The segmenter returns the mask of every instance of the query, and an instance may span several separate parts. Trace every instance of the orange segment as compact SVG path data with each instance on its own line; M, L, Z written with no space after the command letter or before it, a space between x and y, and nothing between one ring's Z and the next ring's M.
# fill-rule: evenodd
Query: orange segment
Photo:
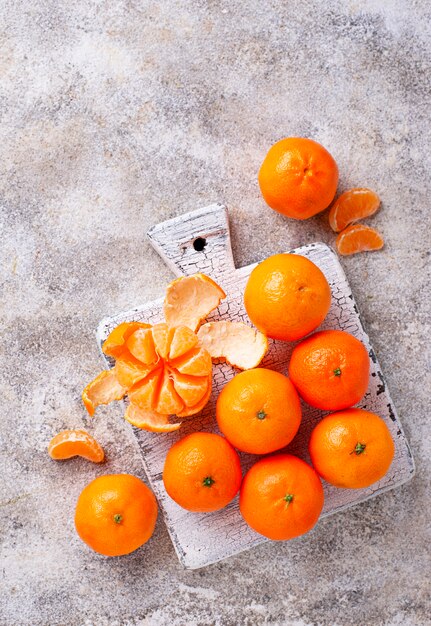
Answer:
M138 328L150 328L150 325L139 322L125 322L120 324L109 334L102 347L102 351L107 355L115 358L123 352L126 341Z
M137 359L147 365L153 364L159 359L156 351L151 328L137 329L128 339L126 343L126 346L132 355Z
M202 410L207 404L211 396L212 388L212 375L208 375L208 387L206 392L201 401L199 401L195 406L185 408L182 412L177 414L178 417L188 417L194 415Z
M207 350L212 358L225 358L228 363L243 370L257 367L262 360L268 349L268 342L266 336L262 333L241 322L218 321L204 324L197 332L200 344Z
M156 408L157 412L170 415L173 414L177 415L179 413L184 409L184 402L175 390L173 382L169 375L168 370L165 370L163 380L161 386Z
M171 432L177 430L181 425L181 423L170 423L167 415L160 414L154 411L148 410L143 410L130 403L125 412L125 419L131 424L139 428L152 432Z
M364 251L369 251L381 249L384 245L384 241L381 235L373 228L359 224L355 225L349 226L340 233L336 239L336 246L340 255L349 255Z
M152 326L152 334L155 346L157 353L163 358L161 359L166 359L169 353L169 350L173 335L174 335L174 329L170 329L166 323L160 323Z
M183 355L196 346L198 342L198 338L196 334L191 329L186 326L180 326L175 329L171 344L170 346L169 357L171 360Z
M187 277L181 277L173 281L168 285L164 302L164 312L166 321L169 326L187 326L194 331L198 328L202 320L214 309L218 306L220 302L226 295L222 289L211 279L206 275L198 273Z
M208 376L201 377L182 374L172 369L171 373L175 390L183 401L186 407L191 407L197 404L203 397L207 391L209 382L208 380Z
M181 374L189 374L193 376L206 376L212 369L212 364L211 357L207 350L203 348L196 347L184 355L170 362L170 364L173 368L178 370Z
M114 369L118 380L122 386L129 389L138 382L146 377L156 366L155 364L151 365L145 365L129 353L127 352L117 358Z
M380 197L373 191L366 188L355 188L347 191L340 195L331 207L329 214L329 223L332 229L336 232L340 232L348 225L359 220L372 215L377 211L380 205Z
M96 407L102 404L108 404L113 401L122 399L128 390L119 383L114 370L104 370L91 382L86 386L82 394L82 400L88 412L91 416L94 414Z
M143 381L131 390L128 395L129 395L130 402L136 405L141 409L150 410L154 409L157 401L159 389L162 378L162 369L159 368L152 373Z
M64 430L57 434L50 442L48 446L48 453L53 460L65 460L76 456L80 456L95 463L101 463L104 459L104 453L103 449L97 441L90 434L83 430Z

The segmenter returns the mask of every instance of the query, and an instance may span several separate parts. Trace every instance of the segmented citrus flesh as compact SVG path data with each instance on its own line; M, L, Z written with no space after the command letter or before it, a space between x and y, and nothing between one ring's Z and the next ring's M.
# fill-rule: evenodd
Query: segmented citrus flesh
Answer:
M344 255L349 255L364 251L380 250L384 245L384 241L379 232L370 227L359 224L355 224L347 227L336 237L336 246L339 254Z
M347 191L340 195L331 207L329 214L329 223L332 229L336 232L340 232L350 224L370 216L374 214L378 209L380 205L380 198L375 192L367 188L355 188Z
M134 332L140 328L150 328L149 324L134 321L130 322L124 322L118 325L108 336L102 346L102 351L107 355L115 358L121 354L128 339Z
M65 460L77 456L82 457L95 463L101 463L104 459L104 453L103 449L93 436L84 430L65 430L58 433L50 442L48 446L48 453L53 460Z
M150 365L157 362L158 356L156 351L151 328L142 328L135 331L128 339L126 343L126 346L130 353L137 359L146 365Z
M264 334L241 322L218 321L207 323L201 326L197 334L199 339L200 345L206 348L212 358L225 358L228 363L243 370L257 367L265 355L268 349L268 341Z

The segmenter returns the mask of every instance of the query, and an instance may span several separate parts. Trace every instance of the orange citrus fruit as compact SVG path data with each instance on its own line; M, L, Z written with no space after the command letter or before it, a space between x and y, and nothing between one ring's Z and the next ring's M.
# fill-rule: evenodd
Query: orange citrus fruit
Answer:
M324 320L329 310L331 301L331 293L329 285L322 271L311 261L305 257L294 254L276 254L268 258L256 266L251 273L245 288L244 297L245 308L253 324L262 332L271 338L287 341L296 341L316 329Z
M340 195L333 204L329 213L329 223L332 229L336 232L340 232L350 224L374 214L378 209L380 205L380 199L374 191L366 188L353 188Z
M354 254L360 252L378 250L384 246L384 240L378 231L370 227L360 224L355 224L350 226L349 226L339 233L336 239L336 247L339 254L344 256Z
M236 495L240 487L242 477L239 456L226 439L217 434L201 432L196 432L185 437L174 444L167 453L163 473L163 481L168 495L183 508L195 512L206 512L218 510L226 506Z
M149 540L154 530L157 517L157 505L155 497L151 490L137 477L126 474L100 476L87 485L79 496L75 513L75 526L78 534L83 541L96 552L108 556L118 556L131 553Z
M392 462L394 455L394 444L388 428L382 418L371 412L355 408L342 411L328 415L319 422L312 432L309 444L311 460L317 472L328 482L338 487L351 488L365 488L379 480L386 474Z
M279 449L290 443L298 431L301 420L301 409L298 395L294 387L287 377L278 372L262 368L254 368L240 373L232 378L225 386L218 397L216 407L216 415L219 428L231 444L242 451L255 454L265 454Z
M368 386L370 365L368 352L362 342L347 332L339 330L329 330L316 333L300 342L293 350L289 366L289 377L303 399L312 406L324 410L337 410L349 407L359 402L364 395Z
M291 137L277 142L271 147L264 160L260 169L258 177L260 188L264 199L271 208L291 218L302 220L310 217L326 209L332 201L336 192L338 181L338 167L330 153L320 144L310 139Z
M48 447L48 454L55 460L65 460L76 456L80 456L98 464L104 460L104 453L103 449L93 436L84 430L65 430L60 432L50 440Z
M316 523L320 515L324 501L323 489L317 473L306 463L297 457L286 454L279 454L262 459L252 466L245 476L240 490L240 511L247 524L257 532L272 540L288 540L308 532Z

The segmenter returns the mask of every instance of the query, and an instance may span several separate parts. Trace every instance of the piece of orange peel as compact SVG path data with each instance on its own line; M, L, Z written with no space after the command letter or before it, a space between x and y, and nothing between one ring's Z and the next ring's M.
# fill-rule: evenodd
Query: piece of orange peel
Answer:
M169 415L188 417L202 410L210 398L212 385L211 358L224 358L231 364L243 370L258 366L268 348L267 338L261 333L241 322L220 321L206 323L196 332L202 322L227 294L211 279L203 274L198 273L191 276L176 279L168 285L163 307L166 323L151 325L139 322L125 322L116 327L107 338L102 347L104 353L116 359L116 366L111 370L103 372L85 388L82 397L88 411L92 416L98 405L121 399L127 394L130 401L124 418L136 427L154 432L170 432L178 429L182 423L169 423Z

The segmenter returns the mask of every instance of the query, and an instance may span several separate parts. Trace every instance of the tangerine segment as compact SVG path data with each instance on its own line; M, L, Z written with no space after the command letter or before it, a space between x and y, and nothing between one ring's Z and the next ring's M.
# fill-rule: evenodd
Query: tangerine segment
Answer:
M171 343L169 353L169 358L171 360L183 355L190 350L195 347L198 342L198 338L195 332L186 326L180 326L175 329Z
M169 328L166 323L160 323L155 325L151 328L156 351L164 360L167 359L169 352L171 342L174 335L174 329Z
M206 318L211 311L217 307L222 299L227 296L220 286L207 276L203 274L198 273L191 276L177 278L168 285L164 302L164 312L166 321L169 326L179 326L183 325L189 327L191 330L196 331L202 320Z
M156 411L159 413L171 415L172 414L178 415L184 408L184 402L175 390L173 381L172 380L167 369L165 369L164 375L162 381L156 406Z
M181 425L181 423L170 423L168 419L168 415L163 415L154 411L141 409L135 405L131 403L127 408L124 416L127 421L138 428L152 432L171 432L177 430Z
M104 370L91 382L86 386L82 394L82 400L88 412L91 416L94 415L95 409L102 404L108 404L113 401L122 399L128 390L118 382L114 369L110 370Z
M136 385L128 394L130 402L136 405L141 409L149 410L153 410L157 402L159 390L162 380L163 370L159 368L150 374L147 378Z
M345 192L339 196L332 206L329 213L329 223L331 227L335 232L339 232L352 223L372 215L377 211L380 205L380 197L373 191L366 188L354 188Z
M211 396L212 388L212 376L210 373L208 376L208 387L206 392L202 399L196 404L191 407L185 409L180 413L176 415L179 417L188 417L194 415L198 413L207 405L209 400Z
M204 324L199 330L197 334L201 345L207 350L212 358L225 358L228 363L243 370L257 367L265 355L268 349L268 342L266 336L262 333L241 322L218 321Z
M193 349L181 357L175 359L170 362L171 367L183 374L189 374L193 376L206 376L212 369L212 361L210 355L206 349L197 347Z
M148 365L144 365L144 363L127 352L117 358L114 369L118 380L122 386L129 389L141 380L147 377L157 366L157 364Z
M135 331L128 339L126 343L126 346L132 355L137 359L147 365L153 364L159 359L156 351L151 328L143 328Z
M373 228L359 224L346 227L337 237L336 240L336 245L338 253L342 255L349 255L364 251L369 251L381 249L384 245L384 240L380 234Z
M102 351L107 355L115 358L123 352L126 341L135 331L141 328L150 328L150 325L144 323L132 321L134 322L124 322L118 325L108 336L102 346Z
M80 456L95 463L101 463L104 459L104 453L103 449L93 436L84 430L65 430L58 433L50 442L48 446L48 453L53 460L65 460L76 456Z
M192 407L202 400L208 389L209 381L209 377L207 376L201 377L182 374L175 370L171 370L171 374L175 390L188 408Z

